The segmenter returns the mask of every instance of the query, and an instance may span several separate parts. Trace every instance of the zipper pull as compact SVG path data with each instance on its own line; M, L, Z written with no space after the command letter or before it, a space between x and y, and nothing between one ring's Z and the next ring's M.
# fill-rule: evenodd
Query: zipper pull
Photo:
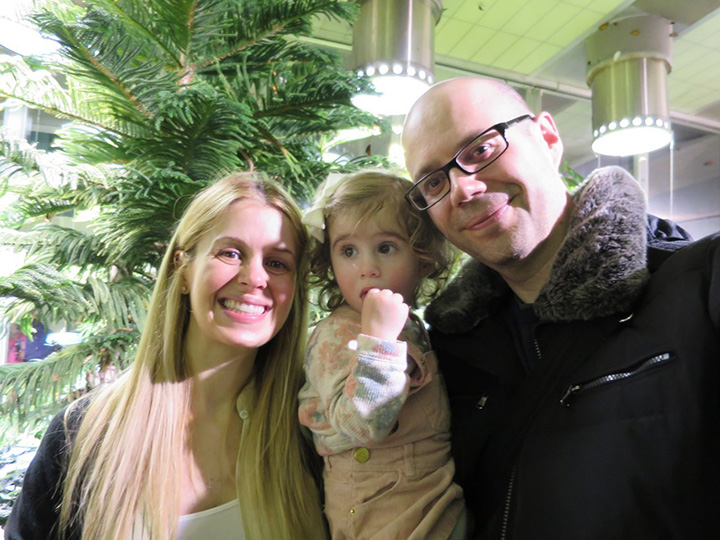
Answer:
M571 398L581 389L583 385L577 384L575 385L571 385L567 390L561 399L560 403L567 407L570 407L572 399Z
M488 399L488 395L483 395L480 399L475 405L475 407L479 410L485 409L484 408Z

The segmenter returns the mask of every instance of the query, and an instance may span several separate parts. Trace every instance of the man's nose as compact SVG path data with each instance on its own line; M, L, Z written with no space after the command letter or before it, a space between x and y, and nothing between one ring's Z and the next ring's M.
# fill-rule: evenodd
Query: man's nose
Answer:
M471 200L477 195L484 193L487 189L486 183L479 177L478 173L466 173L458 167L453 167L448 174L450 185L450 198L453 206L461 206L462 204Z

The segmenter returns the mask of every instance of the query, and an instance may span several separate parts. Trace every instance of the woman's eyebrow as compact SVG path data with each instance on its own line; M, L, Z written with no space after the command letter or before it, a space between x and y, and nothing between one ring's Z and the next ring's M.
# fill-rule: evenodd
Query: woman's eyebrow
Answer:
M241 247L247 247L247 244L240 238L232 236L223 236L214 240L211 246L211 249L215 249L219 245L228 244ZM274 246L270 246L271 251L286 253L296 258L295 250L290 247L283 244L279 244Z

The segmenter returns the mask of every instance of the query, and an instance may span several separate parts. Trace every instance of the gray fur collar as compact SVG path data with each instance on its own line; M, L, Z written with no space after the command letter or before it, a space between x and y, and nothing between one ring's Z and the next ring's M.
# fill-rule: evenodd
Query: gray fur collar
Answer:
M635 179L620 167L605 167L592 172L583 186L574 196L575 204L569 227L569 232L559 251L551 272L551 277L532 306L542 321L558 321L585 320L630 310L638 298L648 277L646 266L646 209L645 196ZM438 298L426 309L425 317L432 326L445 333L459 333L469 330L490 313L494 305L510 290L498 274L475 260L469 260Z

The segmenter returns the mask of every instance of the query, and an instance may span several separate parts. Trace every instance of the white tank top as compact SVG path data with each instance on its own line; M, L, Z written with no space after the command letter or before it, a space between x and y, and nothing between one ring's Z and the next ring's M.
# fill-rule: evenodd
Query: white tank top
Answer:
M178 540L245 540L238 499L237 499L216 507L195 513L180 516L178 527Z

